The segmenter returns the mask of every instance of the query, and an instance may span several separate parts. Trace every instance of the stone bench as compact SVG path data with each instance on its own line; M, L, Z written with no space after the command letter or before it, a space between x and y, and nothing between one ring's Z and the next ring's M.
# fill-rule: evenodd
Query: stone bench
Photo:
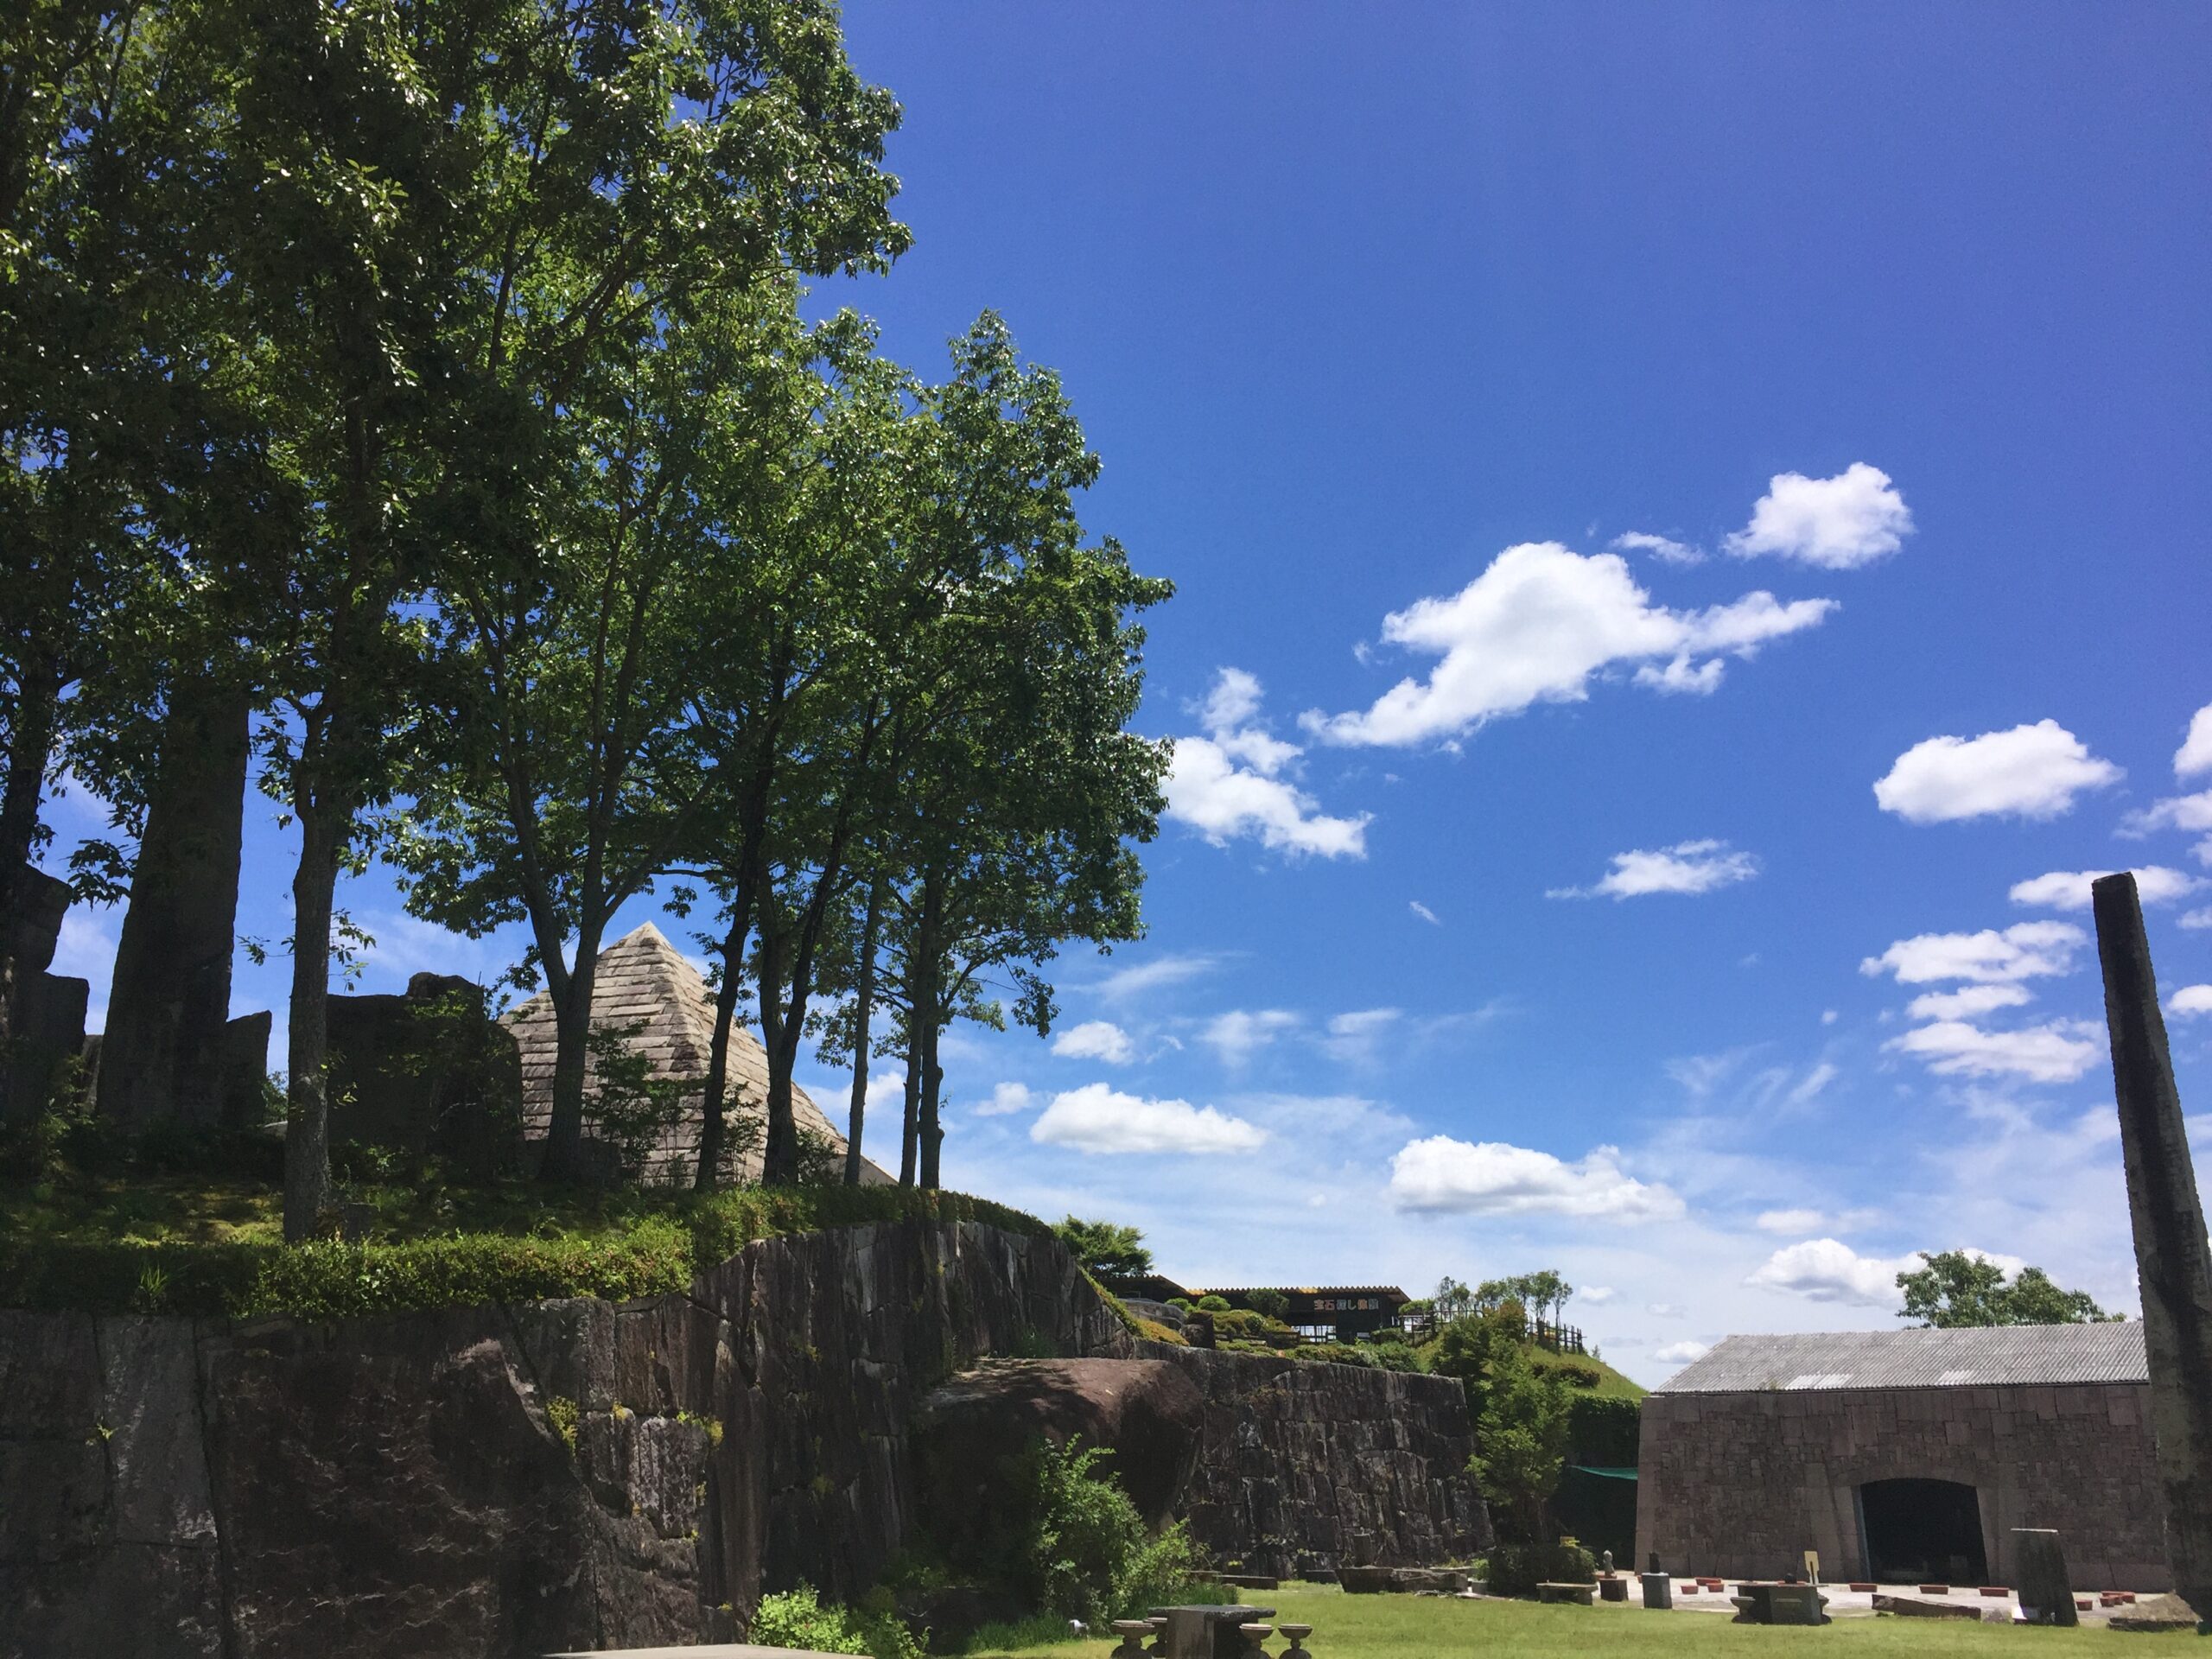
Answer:
M1594 1606L1598 1587L1594 1582L1581 1583L1548 1581L1538 1583L1538 1599L1542 1603L1572 1603L1586 1606Z

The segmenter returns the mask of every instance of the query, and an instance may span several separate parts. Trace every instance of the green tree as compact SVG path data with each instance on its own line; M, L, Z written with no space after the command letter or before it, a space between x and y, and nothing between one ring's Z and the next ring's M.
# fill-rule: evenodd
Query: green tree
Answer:
M1923 1268L1898 1273L1895 1281L1905 1298L1899 1317L1936 1328L2093 1323L2119 1318L2105 1313L2086 1292L2063 1290L2039 1268L2025 1267L2011 1278L1999 1264L1963 1249L1933 1253L1922 1252Z
M1079 1264L1094 1274L1118 1277L1134 1277L1150 1274L1154 1264L1151 1251L1144 1246L1139 1229L1101 1220L1084 1220L1070 1215L1053 1230Z
M1475 1423L1476 1450L1470 1465L1501 1524L1500 1530L1516 1542L1536 1543L1545 1536L1544 1513L1561 1473L1570 1431L1572 1399L1569 1384L1558 1372L1537 1368L1520 1344L1497 1348L1487 1363L1482 1405Z

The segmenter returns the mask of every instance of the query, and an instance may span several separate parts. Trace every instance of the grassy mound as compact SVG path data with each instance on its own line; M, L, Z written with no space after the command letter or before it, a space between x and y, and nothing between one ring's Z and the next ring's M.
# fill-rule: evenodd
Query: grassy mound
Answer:
M975 1221L1039 1237L1052 1231L1040 1219L969 1195L894 1187L747 1188L710 1194L553 1189L518 1182L486 1186L370 1185L349 1191L356 1238L283 1245L279 1194L261 1182L173 1176L0 1184L0 1306L57 1311L167 1313L223 1318L285 1313L318 1319L575 1294L622 1300L685 1290L695 1274L758 1238L893 1220Z

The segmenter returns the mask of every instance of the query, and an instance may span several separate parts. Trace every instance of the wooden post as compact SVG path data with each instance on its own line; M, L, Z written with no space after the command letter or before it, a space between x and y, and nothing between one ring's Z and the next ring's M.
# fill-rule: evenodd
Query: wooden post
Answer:
M2168 1560L2177 1588L2208 1630L2212 1628L2212 1249L2192 1165L2134 879L2125 872L2096 880L2092 889L2148 1358L2150 1411L2165 1510Z
M2023 1613L2030 1623L2071 1627L2078 1624L2078 1617L2059 1533L2052 1529L2016 1529L2012 1530L2014 1563L2013 1574Z

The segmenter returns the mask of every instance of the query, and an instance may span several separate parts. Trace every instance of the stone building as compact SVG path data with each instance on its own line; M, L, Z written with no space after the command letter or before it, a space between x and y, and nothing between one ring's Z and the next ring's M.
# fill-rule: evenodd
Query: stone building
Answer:
M645 1058L652 1079L675 1084L680 1109L645 1148L639 1173L648 1185L689 1185L694 1175L702 1128L703 1092L715 1016L714 995L697 969L649 922L602 950L598 959L593 1004L594 1027L631 1031L627 1046ZM734 1182L757 1181L761 1169L767 1077L766 1054L757 1039L740 1023L731 1032L728 1065L724 1179ZM520 1055L524 1139L542 1142L548 1131L556 1045L556 1022L550 994L542 992L503 1015L502 1022L514 1036ZM793 1115L801 1135L843 1155L847 1143L804 1090L793 1085ZM894 1178L864 1159L863 1184L890 1185ZM885 1130L895 1141L899 1127L894 1117Z
M1827 1579L2008 1584L2014 1575L2012 1529L2057 1529L2077 1587L2163 1591L2171 1587L2151 1432L2143 1325L2132 1323L1731 1337L1647 1398L1642 1414L1637 1529L1638 1560L1656 1550L1669 1572L1772 1578L1795 1567L1805 1549L1817 1549Z

